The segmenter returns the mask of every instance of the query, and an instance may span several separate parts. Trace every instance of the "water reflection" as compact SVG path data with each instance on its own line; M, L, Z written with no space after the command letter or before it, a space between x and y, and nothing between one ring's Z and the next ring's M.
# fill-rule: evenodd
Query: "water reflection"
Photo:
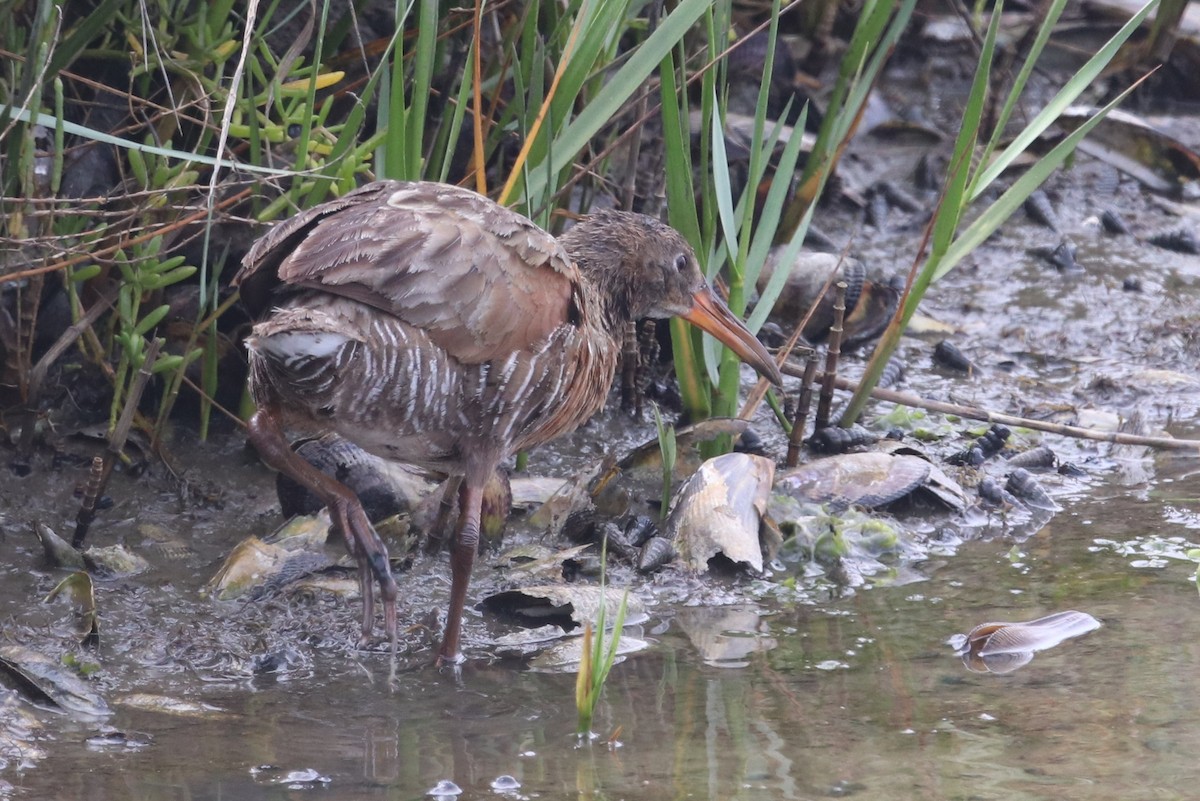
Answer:
M125 689L112 695L111 731L136 734L138 748L97 747L97 724L0 702L0 799L87 798L93 801L271 800L317 792L328 801L371 798L418 799L444 779L462 789L461 799L497 798L493 783L506 775L521 786L510 796L533 799L809 799L843 795L864 799L1077 799L1191 796L1200 737L1199 625L1192 561L1174 557L1195 542L1190 482L1160 483L1154 504L1116 492L1073 501L1044 531L1019 543L999 531L991 541L958 541L948 554L930 550L914 583L865 584L837 599L800 595L721 607L659 607L651 611L650 646L615 667L593 726L601 737L590 746L576 747L573 674L526 671L517 661L469 662L456 677L416 659L390 683L384 654L349 654L316 641L298 668L251 680L222 679L201 660L182 672L161 654L145 654L136 640L106 640L101 653L108 680ZM1100 632L1042 652L1019 671L993 676L968 672L943 643L968 620L1037 620L1070 605L1105 621ZM178 597L102 587L110 632L114 608L147 605L145 619L172 619L158 607ZM248 605L233 629L275 631L304 610ZM0 597L43 597L53 579L9 571L0 584ZM216 716L183 716L171 705L135 699L169 697L225 711ZM307 777L307 790L287 789ZM1149 564L1147 554L1172 555Z

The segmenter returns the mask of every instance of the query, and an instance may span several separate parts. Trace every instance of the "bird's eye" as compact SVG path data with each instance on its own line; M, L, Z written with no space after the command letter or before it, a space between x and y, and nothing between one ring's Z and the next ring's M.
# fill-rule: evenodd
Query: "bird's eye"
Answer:
M680 253L675 257L674 266L678 272L683 272L688 268L689 260L686 254Z

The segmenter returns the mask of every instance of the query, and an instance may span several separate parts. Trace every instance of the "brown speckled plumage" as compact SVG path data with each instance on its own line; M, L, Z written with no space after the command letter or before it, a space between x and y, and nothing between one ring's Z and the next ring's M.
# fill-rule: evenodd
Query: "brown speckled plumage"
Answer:
M454 588L440 659L457 659L460 616L478 533L478 504L482 486L502 459L571 431L602 407L612 380L624 323L642 317L690 316L776 379L779 374L760 345L712 298L690 248L674 230L642 215L606 211L588 218L557 240L519 215L469 191L441 184L376 182L278 225L254 245L235 280L257 323L249 340L250 386L259 410L250 424L251 439L267 461L307 485L327 503L359 564L364 593L363 637L373 625L371 574L381 584L388 634L395 638L395 588L383 548L349 490L331 479L315 476L286 447L281 426L334 431L380 456L462 476L462 514L454 541Z

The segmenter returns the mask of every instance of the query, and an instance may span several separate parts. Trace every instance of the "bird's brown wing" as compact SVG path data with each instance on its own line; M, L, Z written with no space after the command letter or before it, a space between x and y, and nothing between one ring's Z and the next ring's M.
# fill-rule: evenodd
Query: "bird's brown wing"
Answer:
M274 228L249 251L235 280L251 304L264 311L274 287L318 289L362 302L424 329L436 343L462 362L481 363L542 342L560 325L578 322L583 311L578 270L555 239L525 218L473 192L446 185L429 183L377 182L305 212Z

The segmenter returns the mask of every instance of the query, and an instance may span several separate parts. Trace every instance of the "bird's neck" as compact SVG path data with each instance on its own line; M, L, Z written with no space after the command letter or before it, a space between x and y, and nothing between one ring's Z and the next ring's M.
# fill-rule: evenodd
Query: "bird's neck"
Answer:
M602 252L607 249L592 241L584 251L568 252L579 267L584 284L583 295L587 306L585 315L588 324L602 334L619 341L627 324L640 317L634 283L623 263L623 254L618 252Z

